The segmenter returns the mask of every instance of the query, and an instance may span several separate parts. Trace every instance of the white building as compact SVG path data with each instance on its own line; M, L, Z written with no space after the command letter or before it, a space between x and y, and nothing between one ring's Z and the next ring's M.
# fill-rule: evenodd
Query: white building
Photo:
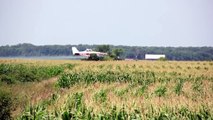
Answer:
M148 60L156 60L161 58L165 58L166 56L163 54L145 54L145 59Z

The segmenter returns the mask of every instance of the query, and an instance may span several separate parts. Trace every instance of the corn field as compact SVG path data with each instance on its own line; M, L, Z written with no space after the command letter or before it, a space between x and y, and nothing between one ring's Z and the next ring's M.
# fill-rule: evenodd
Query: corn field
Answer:
M192 119L198 120L203 119L213 119L213 62L207 61L203 62L199 61L190 61L186 62L182 61L178 62L174 61L98 61L94 62L90 61L69 61L64 63L60 61L61 72L58 75L55 83L55 90L53 94L46 99L39 102L33 105L29 103L17 119L25 120L32 119L61 119L65 120L74 119L97 120L118 120L147 119L168 120L172 119L177 120L181 119L185 120Z

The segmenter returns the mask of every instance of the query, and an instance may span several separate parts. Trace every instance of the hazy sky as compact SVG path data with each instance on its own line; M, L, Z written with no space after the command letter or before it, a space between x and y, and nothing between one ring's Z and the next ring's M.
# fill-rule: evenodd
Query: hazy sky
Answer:
M0 0L0 45L12 45L20 43L31 43L36 45L53 44L103 44L149 46L213 46L213 0Z

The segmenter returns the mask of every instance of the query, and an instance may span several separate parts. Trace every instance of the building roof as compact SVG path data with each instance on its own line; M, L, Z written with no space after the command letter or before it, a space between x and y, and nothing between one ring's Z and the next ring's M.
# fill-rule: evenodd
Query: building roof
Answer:
M157 59L164 58L167 57L163 54L145 54L145 59Z

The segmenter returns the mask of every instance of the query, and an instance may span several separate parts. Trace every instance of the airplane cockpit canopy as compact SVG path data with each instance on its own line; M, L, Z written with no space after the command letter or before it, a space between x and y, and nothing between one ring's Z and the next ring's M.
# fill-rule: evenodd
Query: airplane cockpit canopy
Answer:
M93 51L91 50L93 49L87 49L84 51L89 52Z

